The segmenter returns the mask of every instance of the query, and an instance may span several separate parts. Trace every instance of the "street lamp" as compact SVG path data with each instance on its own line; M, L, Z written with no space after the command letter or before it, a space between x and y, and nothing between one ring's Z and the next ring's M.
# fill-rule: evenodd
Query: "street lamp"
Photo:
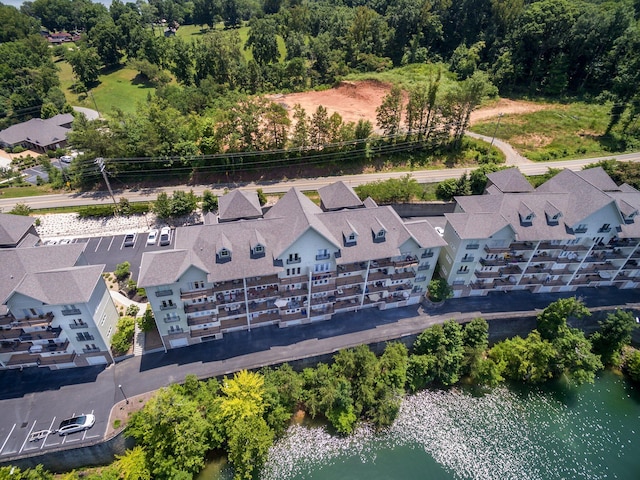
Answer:
M120 390L124 398L125 398L126 404L129 404L129 400L126 395L121 384L119 384L118 387Z

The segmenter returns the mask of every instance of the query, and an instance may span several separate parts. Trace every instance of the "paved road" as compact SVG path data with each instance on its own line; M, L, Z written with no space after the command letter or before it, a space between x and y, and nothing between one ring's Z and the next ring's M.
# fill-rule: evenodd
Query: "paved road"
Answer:
M154 353L132 358L108 367L90 367L58 371L30 368L23 371L12 370L0 372L0 407L3 413L0 417L0 463L13 457L42 450L93 442L105 433L111 407L123 399L119 384L129 398L182 380L189 373L205 378L231 373L244 368L252 368L320 354L329 354L341 349L364 343L374 343L418 333L429 326L451 318L465 321L480 316L498 318L491 322L491 331L500 335L513 335L509 328L513 323L500 322L499 317L524 317L543 309L552 301L573 294L533 294L526 292L511 292L507 294L498 292L487 296L449 300L440 308L427 312L416 306L384 311L369 309L354 313L338 315L330 321L289 328L264 327L248 332L229 332L223 339L164 353ZM87 432L68 437L65 441L52 434L41 442L27 442L30 432L57 426L60 420L76 413L95 412L97 424ZM637 290L600 289L582 289L577 292L589 307L617 305L640 312L640 305Z
M209 189L218 194L222 194L225 188L231 189L238 188L253 190L260 188L266 193L274 193L285 192L291 188L296 187L303 191L310 190L316 190L337 180L341 180L354 187L364 183L392 178L400 178L408 172L384 172L380 173L349 175L337 177L320 177L309 179L300 179L275 182L228 183L222 184L189 186L197 195L201 195L204 189ZM19 198L0 199L0 211L8 211L17 203L25 203L34 209L97 204L107 204L113 201L107 192L81 192L83 193L58 194ZM620 161L640 162L640 153L606 156L605 157L537 163L527 163L517 164L520 170L527 175L543 174L550 168L568 168L575 171L580 170L586 165L602 160L614 158ZM432 183L451 178L459 178L462 174L471 170L470 168L456 168L437 170L416 170L409 173L420 183ZM132 201L154 201L160 192L172 193L177 187L173 186L130 190L115 190L114 194L116 198L124 197Z

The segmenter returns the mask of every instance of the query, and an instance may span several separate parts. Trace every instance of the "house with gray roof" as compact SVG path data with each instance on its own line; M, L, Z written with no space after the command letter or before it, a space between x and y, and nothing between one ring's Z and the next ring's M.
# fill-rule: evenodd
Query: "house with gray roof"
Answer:
M637 288L640 284L640 222L636 220L640 207L640 192L628 185L618 186L600 167L577 172L564 170L537 188L531 187L525 177L515 168L489 174L489 183L483 196L456 197L457 206L454 213L448 214L443 237L447 244L440 252L439 273L453 286L455 296L484 295L491 291L528 290L535 292L573 291L581 286L616 286L620 288Z
M72 114L69 113L65 114L59 114L51 118L47 119L34 118L24 122L8 127L0 132L0 147L5 148L11 148L19 146L42 153L60 148L64 148L67 144L67 135L70 130L74 118Z
M40 366L54 369L111 363L110 342L119 316L102 276L104 265L89 266L83 257L84 244L6 248L0 250L0 362L0 369Z
M360 201L351 188L341 183L321 190L321 207L296 189L291 189L263 216L252 197L245 193L232 192L220 198L222 221L176 229L174 249L143 253L138 285L146 289L165 348L175 348L220 338L228 331L251 329L267 325L288 326L329 319L336 313L372 308L386 309L419 303L436 267L436 261L444 242L427 221L405 223L390 206L379 207L370 199Z

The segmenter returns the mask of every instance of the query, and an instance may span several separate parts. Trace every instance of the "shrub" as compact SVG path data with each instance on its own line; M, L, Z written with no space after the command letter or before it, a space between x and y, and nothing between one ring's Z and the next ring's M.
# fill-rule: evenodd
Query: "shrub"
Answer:
M435 302L439 302L447 299L452 297L453 291L445 279L439 278L441 279L435 279L430 282L428 288L428 295L429 299Z
M140 309L137 305L133 304L127 308L126 313L127 316L136 317Z
M152 330L155 326L155 321L152 309L148 306L143 316L137 319L138 325L143 332L147 332Z
M202 209L203 213L206 213L218 210L218 197L209 190L204 190L202 197Z
M10 214L24 216L29 216L32 210L27 204L21 203L17 203L8 213Z
M126 354L132 344L135 332L135 321L132 317L124 316L117 322L117 329L112 338L111 347L115 356Z
M126 279L130 274L130 263L126 261L122 263L117 265L115 270L114 273L115 276L118 281L122 281Z

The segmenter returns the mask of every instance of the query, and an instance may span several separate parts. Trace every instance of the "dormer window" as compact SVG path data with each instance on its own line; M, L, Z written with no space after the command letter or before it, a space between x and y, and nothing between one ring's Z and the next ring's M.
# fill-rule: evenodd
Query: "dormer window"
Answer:
M384 238L386 233L384 230L379 230L376 235L377 238Z
M348 242L353 243L355 243L356 239L356 235L353 233L351 233L348 237Z
M221 249L219 253L219 255L221 258L225 258L230 257L230 253L229 250L225 249Z
M223 247L218 251L217 256L217 263L225 263L231 261L231 250Z
M264 247L261 245L256 245L254 248L254 253L258 254L263 253L264 253Z
M378 219L376 217L376 223L372 227L372 232L373 242L376 243L384 242L386 238L386 234L387 230L383 223Z

